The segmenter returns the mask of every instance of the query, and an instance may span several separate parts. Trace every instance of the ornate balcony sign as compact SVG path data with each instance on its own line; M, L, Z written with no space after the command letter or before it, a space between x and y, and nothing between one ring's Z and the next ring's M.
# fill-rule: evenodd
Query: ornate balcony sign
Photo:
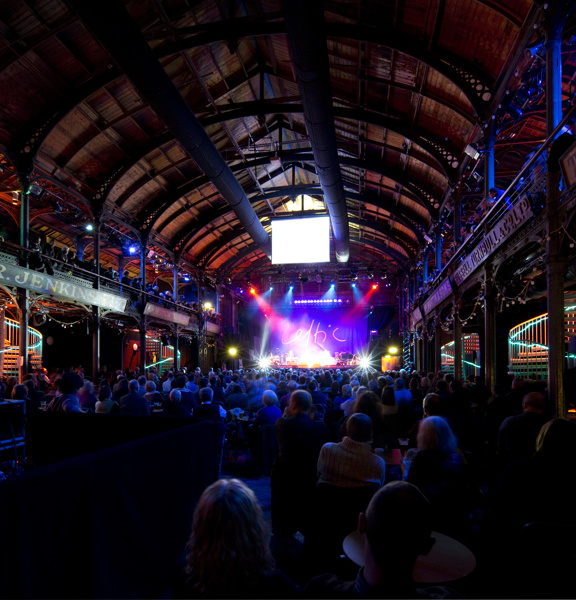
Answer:
M220 325L216 323L213 323L208 321L207 323L206 321L206 328L207 332L215 333L219 333L220 331Z
M126 304L126 298L106 292L82 286L60 278L56 275L51 276L11 264L0 263L0 285L15 286L37 292L61 297L67 300L86 303L119 312L124 312Z
M525 223L533 214L530 203L526 197L522 197L495 225L463 261L453 275L456 284L460 286L465 279L481 265L491 253L503 243Z
M425 315L428 315L435 307L452 293L452 287L449 278L446 278L439 286L436 290L434 290L427 300L424 303L422 308Z
M148 302L145 307L144 312L145 315L156 317L168 322L186 326L189 324L190 318L188 315L174 311L159 305Z

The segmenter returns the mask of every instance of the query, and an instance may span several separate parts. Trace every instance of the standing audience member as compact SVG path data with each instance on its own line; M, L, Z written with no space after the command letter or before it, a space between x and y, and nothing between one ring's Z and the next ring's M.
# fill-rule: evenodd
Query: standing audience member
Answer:
M239 479L220 479L205 489L194 511L191 536L188 542L184 581L175 588L173 598L296 598L301 596L301 589L275 566L275 561L270 548L268 525L254 492Z
M298 389L291 394L287 414L276 421L278 453L271 472L271 509L272 525L275 535L288 537L300 530L303 534L307 526L310 510L308 503L313 494L317 478L317 463L321 448L331 437L329 428L324 422L312 419L310 413L312 402L311 396L306 390Z
M547 405L545 396L538 392L530 392L524 396L522 403L522 414L508 417L503 421L498 433L497 446L498 463L501 468L520 460L528 460L536 452L536 440L541 428L548 419L545 413Z

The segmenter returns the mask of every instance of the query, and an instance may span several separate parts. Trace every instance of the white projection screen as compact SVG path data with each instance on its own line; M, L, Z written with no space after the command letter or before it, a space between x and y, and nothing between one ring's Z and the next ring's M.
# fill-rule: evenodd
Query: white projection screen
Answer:
M308 217L271 219L272 264L289 264L330 262L330 216L306 216Z

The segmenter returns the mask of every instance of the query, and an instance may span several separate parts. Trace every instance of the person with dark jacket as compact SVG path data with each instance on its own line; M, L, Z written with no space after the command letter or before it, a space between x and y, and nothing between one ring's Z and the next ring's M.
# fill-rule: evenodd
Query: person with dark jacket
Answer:
M211 421L215 423L223 441L226 431L226 425L225 423L226 411L221 404L213 402L213 390L209 387L203 387L198 390L198 397L200 401L199 405L194 407L192 413L194 417Z
M192 417L191 413L182 403L180 390L174 388L170 393L168 399L163 402L163 414L169 416L188 417Z
M150 410L149 405L146 399L138 393L139 387L139 382L135 379L133 379L128 382L128 394L121 397L119 401L120 411L119 411L121 415L129 415L146 416L150 414Z
M275 535L290 537L299 530L304 534L309 516L309 501L312 497L316 485L318 456L323 445L332 440L331 430L324 422L312 419L310 415L312 399L307 390L297 389L291 395L287 416L280 417L276 422L278 453L271 472L271 513L273 530Z

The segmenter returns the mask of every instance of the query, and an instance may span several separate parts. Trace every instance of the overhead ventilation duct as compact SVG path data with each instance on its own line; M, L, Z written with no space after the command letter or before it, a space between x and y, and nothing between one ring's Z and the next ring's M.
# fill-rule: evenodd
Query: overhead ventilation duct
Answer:
M271 257L271 242L243 189L195 115L165 71L122 3L117 0L101 0L97 2L82 0L71 0L71 4L86 25L93 33L120 68L131 80L142 96L151 106L233 209L242 225L266 256Z
M339 262L347 262L349 258L349 226L345 193L339 163L334 121L334 115L324 17L323 3L309 0L283 0L282 3L289 45L301 96L306 126L311 143L316 169L324 195L324 199L330 216L335 243L336 257Z

